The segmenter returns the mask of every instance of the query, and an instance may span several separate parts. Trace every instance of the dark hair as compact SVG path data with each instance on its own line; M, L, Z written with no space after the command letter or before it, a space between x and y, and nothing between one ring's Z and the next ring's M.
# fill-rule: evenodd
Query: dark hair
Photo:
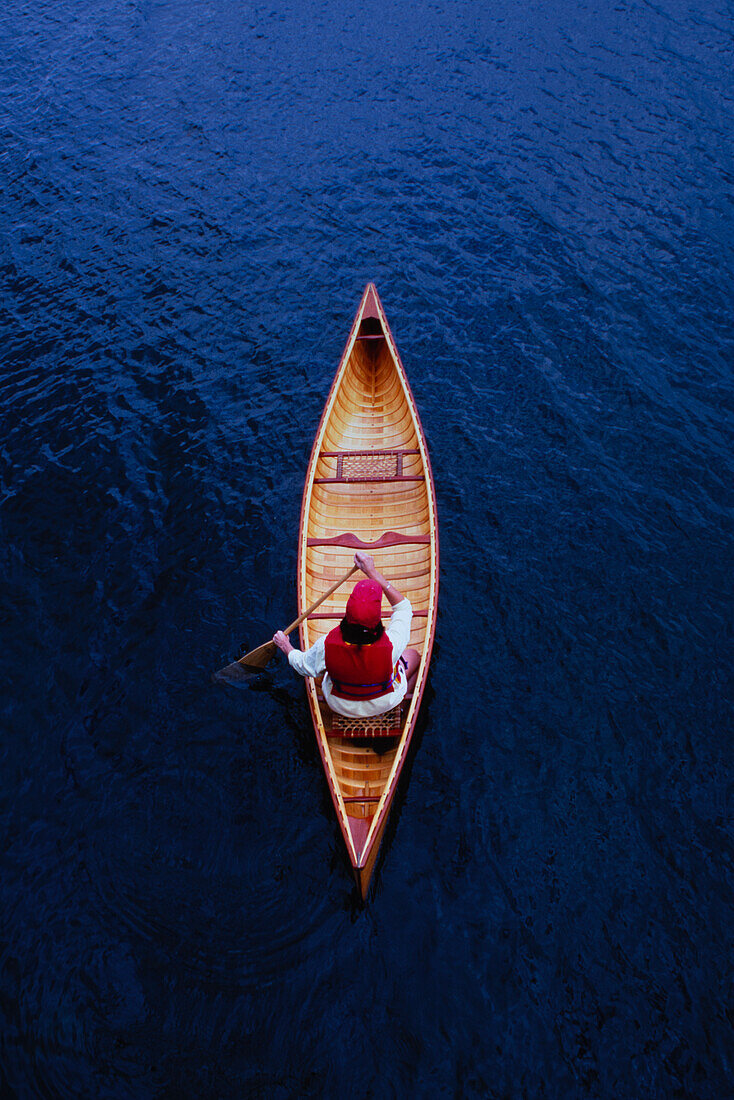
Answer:
M359 646L372 644L378 640L384 634L384 627L381 621L375 628L370 628L350 622L345 616L341 621L340 628L343 639L346 643Z

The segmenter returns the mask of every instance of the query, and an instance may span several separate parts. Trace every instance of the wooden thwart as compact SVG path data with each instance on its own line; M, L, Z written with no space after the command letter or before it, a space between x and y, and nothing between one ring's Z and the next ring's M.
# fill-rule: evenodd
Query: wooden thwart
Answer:
M344 616L344 611L324 612L319 612L308 615L309 621L318 620L341 620ZM419 617L424 618L428 616L428 610L413 610L412 614L414 618Z
M373 550L404 545L430 545L430 535L411 535L387 531L374 542L365 542L352 532L346 532L327 538L318 538L314 537L308 538L307 543L308 547L319 546L341 546L353 549Z

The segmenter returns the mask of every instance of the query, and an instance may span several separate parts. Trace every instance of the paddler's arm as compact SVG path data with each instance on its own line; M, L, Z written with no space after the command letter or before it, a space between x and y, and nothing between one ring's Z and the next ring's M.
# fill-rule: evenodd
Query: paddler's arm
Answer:
M302 651L294 647L287 636L282 631L278 631L273 637L273 642L287 657L291 667L302 676L316 677L325 671L325 638L321 637L317 642L306 651Z
M398 604L403 601L404 597L391 582L387 581L385 577L377 570L374 564L374 559L369 555L358 550L355 554L355 562L368 578L377 582L381 587L391 606L394 607Z

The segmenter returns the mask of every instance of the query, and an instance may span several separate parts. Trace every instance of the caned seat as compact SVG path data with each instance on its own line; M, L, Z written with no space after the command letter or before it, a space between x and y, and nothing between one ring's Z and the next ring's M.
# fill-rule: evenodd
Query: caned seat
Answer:
M342 483L397 482L425 482L424 472L404 473L405 458L414 459L420 456L420 451L416 448L404 448L389 450L379 450L374 448L367 451L349 450L333 451L322 451L320 456L322 460L329 460L329 465L333 467L335 461L336 467L329 476L314 477L314 485L334 485Z
M367 738L394 737L400 734L402 726L402 703L384 714L370 717L346 717L333 711L329 736L349 738Z

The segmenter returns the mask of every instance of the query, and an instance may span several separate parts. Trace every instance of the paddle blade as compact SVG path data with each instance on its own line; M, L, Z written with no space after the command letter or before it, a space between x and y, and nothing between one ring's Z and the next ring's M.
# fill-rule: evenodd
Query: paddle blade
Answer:
M260 671L265 668L276 652L276 647L273 642L268 642L251 651L238 660L219 670L213 674L212 678L215 682L228 683L234 683L249 679L249 675Z
M222 683L231 684L249 681L251 673L258 670L253 669L248 670L237 661L220 669L211 675L212 681L216 683Z
M238 662L250 671L256 671L265 667L275 655L277 648L271 640L246 654Z

